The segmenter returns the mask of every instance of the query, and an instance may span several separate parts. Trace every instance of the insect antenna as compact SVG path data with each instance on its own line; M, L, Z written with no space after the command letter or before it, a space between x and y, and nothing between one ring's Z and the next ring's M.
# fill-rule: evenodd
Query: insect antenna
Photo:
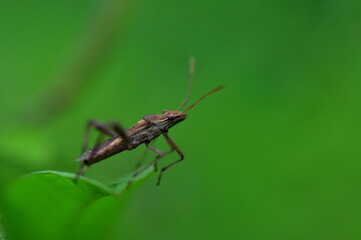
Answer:
M223 84L222 86L220 86L214 89L203 96L194 103L191 105L184 111L182 112L184 113L195 106L198 103L206 97L224 88Z
M178 108L177 111L181 109L188 101L190 94L192 86L193 78L194 75L195 61L194 57L190 57L189 62L189 80L187 92L186 96L182 103Z

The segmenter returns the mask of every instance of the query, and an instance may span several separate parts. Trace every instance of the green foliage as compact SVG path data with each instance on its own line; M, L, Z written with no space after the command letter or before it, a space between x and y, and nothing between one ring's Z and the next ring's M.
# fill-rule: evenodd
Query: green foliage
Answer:
M5 203L0 206L1 223L8 238L21 235L21 231L32 232L26 239L43 239L51 235L51 231L60 230L59 221L68 221L58 239L72 234L80 239L105 238L134 240L235 239L259 240L320 239L361 239L361 147L361 30L361 1L342 1L238 0L126 1L127 6L117 9L122 0L56 1L33 0L23 1L1 1L0 21L0 187ZM17 180L19 176L46 169L75 172L78 166L74 160L78 157L85 123L90 117L104 122L115 120L127 128L139 121L143 115L161 113L163 109L173 110L179 106L186 94L188 74L188 58L192 55L197 60L190 104L213 87L223 84L227 87L190 110L188 119L168 132L185 154L185 160L165 173L161 187L154 187L155 180L143 182L142 189L131 194L131 201L127 201L128 191L120 197L109 195L99 198L110 186L99 188L89 183L82 187L73 185L66 177L33 175ZM141 146L133 151L127 151L94 165L86 175L105 183L131 172L142 151ZM170 154L159 162L161 167L177 159L176 154ZM155 146L166 152L169 148L161 138ZM47 187L48 177L52 184L46 189L26 185L31 183ZM66 207L59 214L53 208L59 208L62 202ZM51 210L41 208L48 204L55 204ZM53 211L60 215L45 220ZM69 194L78 200L65 201ZM149 154L147 161L151 161L155 154ZM65 188L61 191L53 191L60 186ZM93 144L97 136L92 132Z
M9 186L5 191L2 198L2 211L6 217L2 218L7 231L7 235L11 239L106 239L114 230L114 223L122 210L128 190L126 190L126 185L131 178L131 174L116 181L109 186L100 183L86 177L82 177L76 182L74 182L74 174L54 171L43 171L29 175L18 180ZM149 166L146 170L135 178L131 188L139 181L149 175L154 169Z

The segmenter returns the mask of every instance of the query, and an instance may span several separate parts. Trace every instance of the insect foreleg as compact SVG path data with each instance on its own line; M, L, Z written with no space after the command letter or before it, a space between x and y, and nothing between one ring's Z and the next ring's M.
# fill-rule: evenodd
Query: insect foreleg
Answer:
M154 164L155 171L157 171L157 165L160 159L166 155L174 151L174 148L170 147L172 148L167 152L165 152L165 153L158 149L153 147L148 144L146 144L146 147L150 150L158 154L154 160L151 164ZM155 141L156 140L153 140L153 144Z
M156 165L159 160L167 154L160 150L149 145L149 143L144 144L146 145L147 149L148 149L157 153L157 155L153 161L149 164L135 172L132 176L130 180L129 180L127 184L127 188L129 188L130 187L132 183L134 178L143 172L151 166L154 165L156 172Z
M150 150L149 148L146 148L143 152L139 159L136 163L134 169L134 171L138 169L139 169L139 168L142 164L146 158ZM150 143L154 144L155 143L157 139L155 139L150 142Z
M184 159L184 155L183 153L173 140L169 137L167 133L163 133L163 135L170 146L173 149L177 152L180 157L181 158L169 164L162 168L158 177L158 180L157 185L159 185L162 177L163 172L165 171L172 166L181 161Z

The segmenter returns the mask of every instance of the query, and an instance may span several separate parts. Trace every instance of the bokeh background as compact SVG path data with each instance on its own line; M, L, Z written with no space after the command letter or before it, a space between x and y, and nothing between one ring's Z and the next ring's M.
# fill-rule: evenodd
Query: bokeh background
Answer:
M0 14L0 189L25 174L47 169L76 173L78 165L74 160L80 153L85 122L93 117L102 121L117 120L129 128L144 115L160 113L165 109L176 109L186 95L189 56L196 57L196 71L190 102L223 83L226 88L202 102L189 112L189 119L168 132L186 154L186 160L165 173L161 187L155 187L156 177L150 178L135 190L123 210L119 212L110 239L351 239L361 239L361 67L361 1L252 1L248 0L236 1L124 1L116 0L62 1L1 1ZM94 166L87 172L87 176L106 183L132 170L144 147L115 156ZM163 165L178 158L175 153L162 160ZM155 145L162 149L168 149L162 138Z

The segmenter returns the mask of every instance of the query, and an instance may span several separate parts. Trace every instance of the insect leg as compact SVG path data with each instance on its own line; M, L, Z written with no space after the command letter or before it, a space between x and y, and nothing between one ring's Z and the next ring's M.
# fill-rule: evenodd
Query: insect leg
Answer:
M95 120L89 120L87 124L85 129L83 142L82 153L86 151L88 148L89 139L91 127L97 129L100 133L96 141L95 146L101 143L105 134L112 137L117 135L118 134L123 137L125 135L124 139L128 140L128 138L125 133L125 132L122 127L118 124L114 122L108 123L110 124L105 124L99 121ZM89 166L87 165L88 164L82 163L80 169L78 173L74 179L76 182L78 178L85 173ZM97 149L96 150L96 146L93 150L93 153L95 153ZM92 156L91 154L90 159Z
M120 124L112 121L107 124L105 124L99 121L95 120L90 120L87 124L84 135L82 153L86 151L88 147L89 137L90 133L90 129L93 127L99 131L102 135L98 139L96 143L97 144L101 142L103 135L107 135L111 137L118 135L122 137L128 146L128 148L131 148L130 142L125 130L124 129Z
M145 149L139 159L136 163L134 167L134 170L137 170L142 164L146 158L149 152L149 149L147 149L149 148Z
M101 133L102 133L100 137L97 139L97 143L99 143L101 141L102 135L103 134L110 136L112 136L111 137L116 135L116 133L105 124L99 121L95 120L89 120L86 126L84 134L82 150L82 154L84 152L88 149L88 145L89 141L90 131L92 127L96 129Z
M74 178L73 181L76 183L80 176L84 175L85 171L89 168L89 166L83 163L81 163L80 169L79 171Z
M163 172L165 171L172 166L181 161L184 159L184 155L183 153L173 140L169 137L167 133L163 133L163 135L170 146L173 149L177 152L180 157L181 158L169 164L162 168L158 177L158 180L157 185L159 185L162 177Z
M167 154L170 152L168 152L164 153L164 152L160 150L149 145L149 143L146 143L147 151L148 149L150 150L156 153L157 153L157 155L153 161L149 164L135 172L132 176L130 180L129 180L127 184L127 188L129 188L130 187L132 183L134 178L143 172L151 166L154 165L156 171L157 162L163 157Z
M155 171L157 171L157 164L160 159L166 155L169 152L165 153L158 149L153 147L148 144L146 144L146 147L150 150L156 153L157 153L157 155L154 160L153 160L151 164L153 164L155 168Z
M118 135L122 137L124 141L128 148L128 149L132 149L133 148L131 144L128 136L125 130L119 123L112 121L109 124L109 125Z

